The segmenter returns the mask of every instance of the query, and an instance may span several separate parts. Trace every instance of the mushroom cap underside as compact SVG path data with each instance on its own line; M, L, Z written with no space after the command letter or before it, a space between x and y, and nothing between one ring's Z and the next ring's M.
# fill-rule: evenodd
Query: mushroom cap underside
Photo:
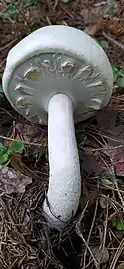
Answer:
M7 59L6 67L3 76L3 89L8 99L14 108L21 114L27 118L37 123L47 124L47 116L48 102L52 96L58 93L63 93L69 96L73 102L74 108L74 114L75 122L78 122L87 118L95 114L96 111L107 105L108 102L112 93L113 83L113 75L111 66L107 57L104 51L95 40L82 31L66 26L47 26L37 30L26 37L10 50Z

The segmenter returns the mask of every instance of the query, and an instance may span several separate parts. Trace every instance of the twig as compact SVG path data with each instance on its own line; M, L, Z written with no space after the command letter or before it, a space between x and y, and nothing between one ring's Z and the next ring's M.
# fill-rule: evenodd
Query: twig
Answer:
M67 12L67 15L73 19L75 19L73 15L65 8L62 6L61 7L66 14Z
M98 263L95 258L91 250L84 237L83 236L82 232L81 231L81 222L84 216L84 214L88 206L89 202L88 200L85 206L79 219L77 223L76 224L76 232L78 235L82 240L86 246L89 251L92 258L94 262L94 264L96 268L97 269L99 269L99 267Z
M58 5L58 0L55 0L55 3L53 7L53 11L55 11Z
M26 241L22 233L20 233L15 222L14 222L13 218L10 213L9 210L6 205L2 198L0 196L0 203L4 209L7 214L9 220L11 224L14 228L14 231L15 233L18 237L23 243L26 247L27 245L30 250L31 248L31 247Z
M4 114L5 112L6 114L15 119L17 118L17 117L13 115L8 111L5 109L1 107L0 110L4 112L4 113L3 112L4 116L5 118L5 114Z
M124 249L124 237L121 241L119 246L114 256L111 264L109 268L110 269L115 269L115 267L119 257Z
M97 198L96 203L94 213L93 219L90 230L88 235L87 244L88 246L90 239L91 235L94 225L96 217L98 205L98 200ZM84 253L84 254L83 268L81 269L85 269L86 258L87 252L87 245Z
M20 141L26 145L29 145L41 147L46 146L46 143L44 146L44 143L39 144L37 143L27 142L23 140ZM0 138L6 140L11 141L15 141L16 139L11 138L4 136L0 135ZM17 138L17 140L18 140L18 139Z
M122 196L118 187L117 178L116 180L115 173L113 163L113 156L110 158L111 162L112 172L113 178L112 176L113 182L117 190L118 195L122 204L122 209L124 213L124 201Z
M124 145L118 145L120 146L110 147L109 146L107 147L98 148L94 149L85 149L86 152L92 152L97 151L110 150L114 150L119 148L123 148L124 146Z
M2 47L1 46L0 51L2 51L8 48L9 47L10 47L16 43L17 39L15 39L6 44Z
M111 43L117 46L123 50L124 50L124 45L121 43L117 41L111 37L104 31L102 31L103 36Z
M107 4L107 1L104 1L94 4L95 7L98 7L103 6Z
M100 265L103 257L103 255L105 246L106 238L107 231L108 217L108 199L107 201L106 214L105 224L104 233L103 241L102 246L102 250L101 254Z
M46 16L46 20L48 24L48 25L52 25L52 23L49 18L50 17Z

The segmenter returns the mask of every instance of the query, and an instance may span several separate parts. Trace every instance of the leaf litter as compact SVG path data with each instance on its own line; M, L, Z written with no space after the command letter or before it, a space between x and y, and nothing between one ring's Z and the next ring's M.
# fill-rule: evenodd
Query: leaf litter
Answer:
M32 182L32 178L31 178L20 173L19 171L15 171L15 170L9 167L5 166L0 166L0 195L6 194L19 193L24 193L25 191L26 186Z
M78 145L80 158L82 178L82 190L81 199L78 211L74 219L66 229L61 233L54 231L50 231L45 220L42 215L41 207L47 190L48 182L47 132L46 127L38 126L34 126L25 120L14 111L6 99L1 101L0 114L0 142L7 147L13 141L17 140L22 142L26 149L18 154L15 152L8 165L1 167L0 188L0 268L9 268L34 269L44 268L75 269L96 268L113 269L123 265L124 249L123 239L124 235L123 226L124 214L123 210L124 206L124 132L123 115L124 107L123 84L123 71L124 67L123 58L123 46L124 42L123 33L123 25L124 21L123 12L123 0L115 1L91 1L83 0L68 1L68 3L62 3L62 1L18 1L14 5L12 1L0 1L0 37L1 41L0 54L0 74L4 70L7 54L11 47L17 43L28 34L39 27L50 24L60 24L69 25L85 31L95 39L103 48L106 52L115 70L115 80L112 98L104 111L98 112L97 116L87 122L81 123L76 127L77 137L79 130L80 136L80 142Z

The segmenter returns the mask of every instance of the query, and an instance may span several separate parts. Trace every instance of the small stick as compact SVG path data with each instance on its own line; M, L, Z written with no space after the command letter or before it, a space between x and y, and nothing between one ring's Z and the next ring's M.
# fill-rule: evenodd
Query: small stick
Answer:
M107 201L106 214L105 224L104 231L103 241L102 246L101 258L100 261L101 259L100 263L100 265L103 257L103 255L106 241L107 230L108 220L108 199Z
M92 258L94 262L95 267L98 269L99 269L99 267L98 263L95 258L91 250L84 237L83 236L82 232L81 231L81 222L83 218L85 212L88 206L89 202L88 200L87 202L79 219L77 223L76 224L76 232L80 238L81 238L83 242L86 246L89 251Z
M87 241L87 244L88 246L92 232L94 225L96 217L98 206L98 200L97 198L96 202L94 214L93 219L89 233ZM87 245L86 247L84 254L83 268L84 269L85 267L86 259L87 251Z
M46 146L46 143L44 146L44 143L39 144L41 143L38 144L38 143L27 142L23 140L19 140L23 143L26 145L29 145L41 147ZM15 141L16 139L10 138L5 136L0 135L0 138L6 140L11 141ZM20 139L18 139L16 140L18 140Z
M124 50L124 45L121 43L117 41L111 37L103 30L102 33L105 38L111 43L117 46L123 50Z
M115 269L116 264L118 260L118 259L123 251L124 247L124 239L123 237L122 241L121 241L119 246L114 256L111 264L109 268L110 269Z

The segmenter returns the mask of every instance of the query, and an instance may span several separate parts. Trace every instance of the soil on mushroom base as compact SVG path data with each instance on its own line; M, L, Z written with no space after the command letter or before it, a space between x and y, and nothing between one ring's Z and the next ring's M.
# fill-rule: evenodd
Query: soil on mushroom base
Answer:
M17 114L3 97L1 92L0 125L0 137L1 141L5 146L9 145L11 139L19 139L27 141L25 155L14 154L8 166L9 169L13 169L27 176L27 181L21 181L17 193L13 193L13 189L16 188L16 179L20 180L20 176L14 178L9 186L9 194L5 192L0 198L0 219L1 241L0 268L22 268L26 269L31 268L65 268L69 269L90 268L99 268L99 263L103 269L121 268L124 257L123 248L124 244L123 238L124 236L124 216L122 210L124 206L124 197L123 193L124 187L124 166L123 162L124 156L123 146L124 120L123 72L124 68L123 57L124 50L115 43L115 39L120 44L124 44L123 25L124 21L123 0L117 1L84 1L78 0L72 1L68 4L61 3L61 1L21 1L0 1L0 38L1 42L0 49L0 72L1 76L4 69L7 54L11 47L28 34L39 27L49 24L66 24L86 31L98 41L105 50L114 68L116 75L113 96L107 108L95 118L76 126L76 133L79 150L82 175L82 196L78 212L71 224L61 233L54 231L50 232L42 215L40 209L47 188L48 180L47 132L47 127L33 126ZM0 186L0 190L5 189L7 182L3 180L5 176L1 169ZM111 43L109 39L110 35L112 38ZM10 170L6 171L10 176ZM1 135L8 138L3 139ZM109 37L104 37L106 33ZM24 182L28 183L24 186Z

